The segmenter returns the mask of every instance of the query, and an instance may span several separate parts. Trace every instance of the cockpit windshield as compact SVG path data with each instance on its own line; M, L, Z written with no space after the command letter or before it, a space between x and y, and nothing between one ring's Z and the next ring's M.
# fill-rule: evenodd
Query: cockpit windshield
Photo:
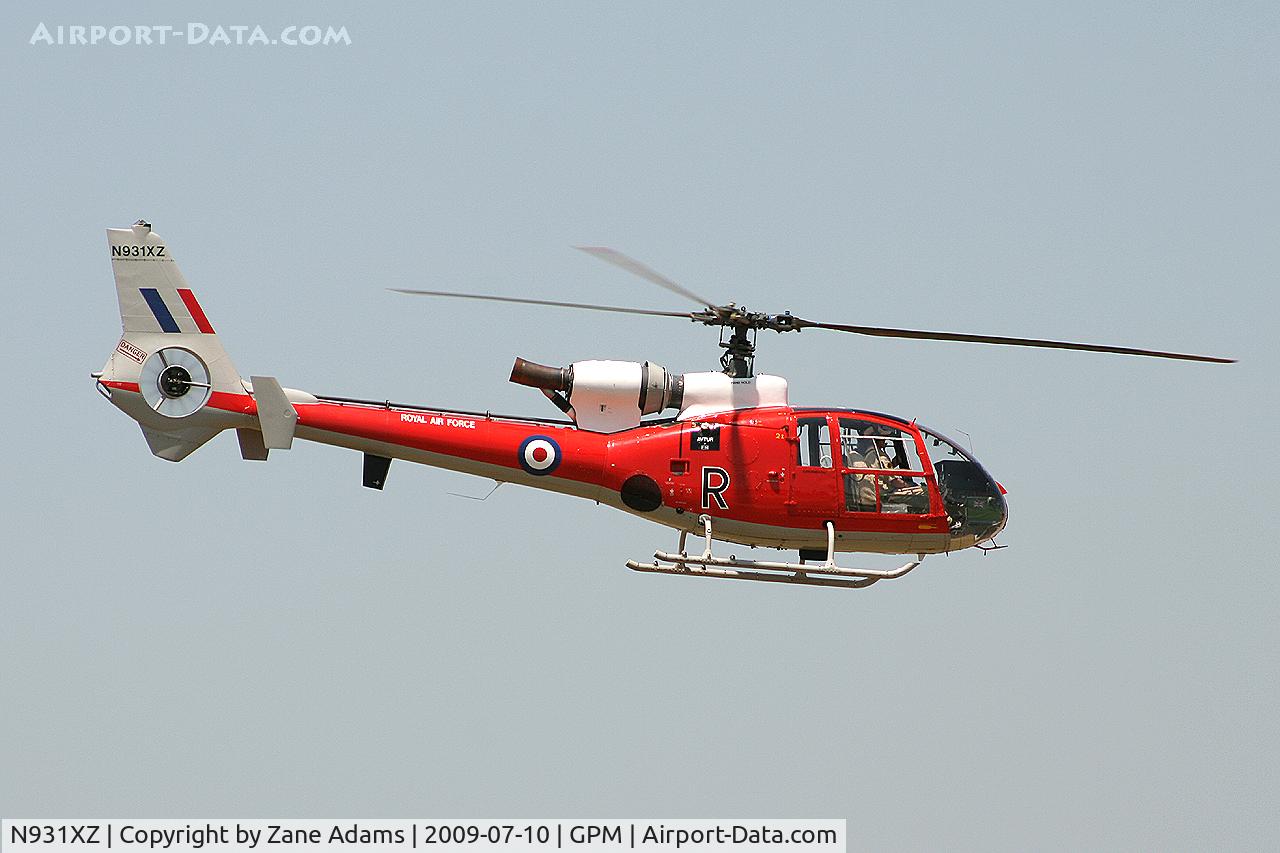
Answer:
M926 441L926 449L931 459L953 536L973 535L976 543L991 538L1004 526L1007 510L999 486L975 459L954 442L937 432L922 427L921 431Z

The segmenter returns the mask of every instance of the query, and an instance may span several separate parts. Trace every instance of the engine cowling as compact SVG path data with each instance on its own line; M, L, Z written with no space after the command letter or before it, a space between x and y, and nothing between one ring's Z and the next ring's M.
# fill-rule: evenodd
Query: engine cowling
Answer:
M582 429L606 433L618 432L639 425L643 416L669 409L680 409L679 420L688 419L716 412L763 406L787 406L787 382L780 377L764 375L745 378L733 378L721 373L672 374L658 364L600 360L576 362L564 368L549 367L517 358L510 379L514 383L538 388Z
M576 362L565 368L549 367L517 358L510 378L512 382L540 389L582 428L597 432L615 432L637 426L643 415L681 406L684 377L669 373L663 366L648 362L644 363L598 360Z

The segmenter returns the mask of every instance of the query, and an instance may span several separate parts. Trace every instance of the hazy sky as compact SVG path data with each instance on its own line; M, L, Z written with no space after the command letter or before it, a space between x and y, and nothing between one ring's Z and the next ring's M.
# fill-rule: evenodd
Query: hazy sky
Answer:
M1280 15L1275 4L477 4L189 6L9 6L0 18L7 285L1 292L10 373L0 514L0 814L48 816L455 816L848 817L851 849L1275 849L1280 792L1280 575L1276 574L1277 270L1280 265ZM540 394L505 382L515 355L554 365L587 358L651 359L679 372L714 368L715 336L679 321L415 300L384 289L419 286L683 310L676 298L571 250L570 244L613 245L715 299L842 322L1071 339L1238 356L1234 367L830 335L762 336L759 369L789 377L793 403L867 406L961 435L1009 490L1008 550L930 558L908 578L853 592L631 574L622 563L674 545L675 533L584 501L508 486L480 504L447 493L484 494L490 483L397 462L382 494L361 488L359 455L308 443L247 464L226 434L177 466L151 457L135 424L95 395L91 382L119 335L104 229L142 217L164 236L239 368L315 392L554 416ZM350 46L31 46L36 24L347 26Z

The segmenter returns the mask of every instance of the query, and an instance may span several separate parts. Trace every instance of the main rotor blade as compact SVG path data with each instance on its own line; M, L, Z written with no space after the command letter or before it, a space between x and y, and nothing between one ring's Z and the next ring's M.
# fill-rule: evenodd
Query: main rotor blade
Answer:
M480 294L393 288L387 288L391 291L411 295L445 297L570 308L641 315L671 317L692 319L690 312L673 312L579 303L554 301Z
M644 264L622 253L608 247L573 246L577 249L630 272L706 307L714 308L716 304L661 275Z
M821 328L858 334L881 337L965 342L1087 351L1216 363L1235 363L1235 359L1125 347L1024 338L887 328L815 322L796 318L798 326Z

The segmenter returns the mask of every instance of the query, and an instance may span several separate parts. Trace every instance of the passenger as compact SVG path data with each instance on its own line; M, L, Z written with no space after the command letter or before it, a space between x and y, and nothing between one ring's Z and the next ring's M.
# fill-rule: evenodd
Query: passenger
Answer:
M852 494L847 496L847 502L850 510L859 511L876 511L876 475L869 473L855 473L847 476L847 482L852 482ZM849 468L867 470L871 467L865 461L859 459L850 464Z
M860 462L863 467L867 467L865 457L856 443L849 437L845 437L842 441L842 446L843 464L845 468L853 468Z

